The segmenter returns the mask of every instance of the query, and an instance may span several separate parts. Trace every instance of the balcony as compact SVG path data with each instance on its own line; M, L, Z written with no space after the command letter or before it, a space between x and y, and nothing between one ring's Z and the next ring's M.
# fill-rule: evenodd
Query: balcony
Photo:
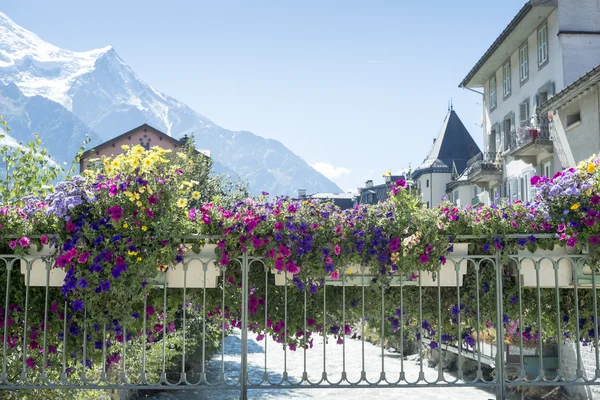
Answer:
M553 144L550 133L551 121L546 117L536 116L520 124L511 134L508 143L508 155L517 160L521 160L530 164L537 164L539 160L552 155L553 151Z
M481 187L486 187L490 182L497 181L501 181L503 172L503 163L499 153L485 152L487 153L479 153L468 161L466 172L467 178L471 183L476 184Z

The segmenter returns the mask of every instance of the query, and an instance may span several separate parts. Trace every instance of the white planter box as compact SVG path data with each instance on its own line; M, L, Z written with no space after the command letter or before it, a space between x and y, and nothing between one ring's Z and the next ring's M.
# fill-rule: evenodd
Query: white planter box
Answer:
M221 274L221 269L218 264L218 260L215 254L216 244L207 244L202 247L200 253L194 253L191 249L183 255L184 261L174 266L169 267L166 273L166 282L169 288L183 288L185 275L184 264L187 264L187 274L185 287L190 288L214 288L218 287L218 279ZM207 267L206 272L206 279L205 281L204 267L205 263Z
M452 287L463 286L464 275L466 275L467 271L468 261L462 258L468 255L468 243L454 243L454 250L447 258L446 264L442 265L439 271L436 272L436 278L434 281L433 273L425 271L419 273L421 281L421 286L426 287L438 287L438 279L440 287ZM459 265L458 280L457 282L456 265Z
M20 261L20 269L25 281L27 285L27 261L31 261L31 268L29 280L29 286L38 287L46 287L47 278L47 272L46 263L43 258L50 256L54 253L55 249L45 244L39 252L36 245L30 245L28 252L29 256L25 256L23 260ZM48 286L53 287L61 287L64 283L64 279L66 275L66 271L61 268L53 268L54 261L51 261L50 267L51 267Z
M575 259L569 258L567 250L563 247L555 246L553 250L546 250L538 249L533 253L527 250L522 250L518 251L518 258L520 261L520 278L522 287L537 287L536 268L535 262L538 261L540 266L539 273L539 285L541 288L572 287L573 275L573 262ZM558 265L558 281L556 283L554 266L553 261L556 261Z
M294 276L293 274L284 270L282 271L277 271L274 267L271 271L275 276L275 285L278 286L285 286L287 281L288 280L292 280Z

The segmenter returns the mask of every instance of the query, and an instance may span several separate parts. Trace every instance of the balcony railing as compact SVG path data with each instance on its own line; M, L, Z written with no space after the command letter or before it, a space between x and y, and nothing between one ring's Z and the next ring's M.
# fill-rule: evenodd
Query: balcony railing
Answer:
M501 173L503 169L503 165L501 159L500 154L495 152L486 152L484 153L480 153L474 157L470 159L467 163L468 169L467 175L469 179L470 179L482 172L485 173L489 172L495 174Z
M551 122L546 116L535 116L521 123L510 135L507 142L509 152L514 153L531 144L542 144L544 145L551 144L550 126Z

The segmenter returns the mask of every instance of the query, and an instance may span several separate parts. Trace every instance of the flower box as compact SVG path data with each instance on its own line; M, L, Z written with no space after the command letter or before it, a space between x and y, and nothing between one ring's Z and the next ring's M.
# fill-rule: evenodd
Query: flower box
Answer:
M28 252L29 256L24 256L20 263L20 269L27 285L27 261L31 261L31 269L29 279L29 286L36 287L45 287L47 282L47 268L45 258L50 256L54 253L55 249L48 245L44 245L41 250L38 251L37 246L30 244ZM64 283L64 279L66 275L66 271L61 268L53 268L53 262L50 262L50 268L51 266L48 287L61 287Z
M344 274L340 274L339 279L333 279L329 276L325 277L325 284L329 286L367 286L371 284L373 280L381 278L381 275L375 275L371 273L369 267L365 267L364 274L361 266L357 264L353 264L344 269ZM414 286L418 285L418 280L408 278L405 276L398 275L393 277L389 280L389 286L395 287L400 286Z
M440 270L435 273L436 276L434 280L433 272L423 271L419 273L422 287L438 287L438 279L440 287L455 287L463 285L464 276L467 272L468 260L462 258L468 255L468 243L456 243L453 245L454 250L447 259L446 263L440 266ZM456 268L458 264L458 283L457 280Z
M185 283L185 288L214 288L218 287L218 278L222 274L215 254L216 244L205 244L201 249L199 253L195 253L189 245L189 251L185 253L183 257L184 261L174 266L170 266L165 273L160 273L158 277L153 280L155 284L162 284L166 282L168 288L183 288ZM184 270L184 264L187 264L187 277ZM206 281L205 278L204 264L206 264Z
M271 268L271 273L273 273L275 277L275 285L278 286L285 286L288 280L292 280L294 276L292 273L285 271L279 271L273 268L272 270Z
M572 287L573 275L573 263L575 260L570 257L565 247L555 246L553 250L548 250L538 249L533 253L527 250L519 250L517 255L520 262L520 271L521 287L537 287L536 261L539 261L539 286L542 288L551 288L560 287L558 288ZM554 265L553 261L556 261L558 265L558 281L556 283Z

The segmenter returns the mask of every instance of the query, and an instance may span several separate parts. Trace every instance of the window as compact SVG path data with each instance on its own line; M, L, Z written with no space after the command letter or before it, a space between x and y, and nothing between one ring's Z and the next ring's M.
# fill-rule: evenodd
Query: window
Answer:
M573 125L580 123L581 121L581 116L579 111L576 113L572 113L574 114L567 115L567 126L565 127L570 128L575 126Z
M454 205L459 206L460 206L460 203L459 194L458 190L454 190L452 196Z
M510 147L511 135L511 119L507 117L504 121L504 151L508 151Z
M537 32L538 48L538 66L541 67L548 61L548 29L547 24L545 24L539 28Z
M528 46L526 43L519 51L519 68L520 82L523 83L528 79L529 70L528 61Z
M426 186L428 189L429 185L429 179L427 179L426 182Z
M522 103L520 105L520 121L523 122L529 120L530 116L529 98Z
M493 153L497 152L496 151L496 148L497 136L495 128L491 130L490 135L488 147L488 152Z
M511 92L511 87L510 66L510 62L507 62L503 67L503 94L505 98L509 96Z
M495 76L490 79L489 86L489 96L490 110L492 110L496 107L497 103L496 91L497 85L496 78Z

